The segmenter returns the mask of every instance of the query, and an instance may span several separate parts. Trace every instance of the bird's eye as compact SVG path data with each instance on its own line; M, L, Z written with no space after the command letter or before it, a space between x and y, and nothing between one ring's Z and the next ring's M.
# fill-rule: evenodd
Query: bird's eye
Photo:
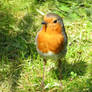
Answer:
M53 23L57 23L57 20L54 20Z

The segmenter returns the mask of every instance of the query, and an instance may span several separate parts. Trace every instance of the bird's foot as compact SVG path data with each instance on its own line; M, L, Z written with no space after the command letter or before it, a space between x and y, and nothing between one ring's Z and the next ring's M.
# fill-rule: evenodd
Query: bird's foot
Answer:
M44 88L44 81L41 82L41 87Z
M43 79L41 83L42 92L44 92L44 89L45 85Z

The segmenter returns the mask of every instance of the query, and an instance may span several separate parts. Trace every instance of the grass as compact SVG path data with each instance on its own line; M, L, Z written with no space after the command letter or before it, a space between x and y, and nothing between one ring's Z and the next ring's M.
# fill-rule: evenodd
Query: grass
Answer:
M62 92L92 92L92 48L92 35L91 37L92 31L92 19L91 21L92 16L91 9L92 9L91 2L90 0L79 1L79 0L75 1L71 0L61 0L63 1L57 0L52 1L50 0L43 1L41 0L22 0L3 0L0 3L0 53L0 91L3 92L41 92L42 90L41 85L43 70L43 60L38 54L35 47L35 37L37 33L40 30L41 26L40 22L41 23L43 16L35 10L38 9L46 14L48 12L52 12L56 13L62 17L63 17L64 22L66 30L68 37L68 50L66 56L64 60L62 60L62 81L58 80L58 73L57 68L54 62L49 62L52 60L49 60L46 66L45 79L45 91L48 92L61 92L60 82L62 82L63 87Z

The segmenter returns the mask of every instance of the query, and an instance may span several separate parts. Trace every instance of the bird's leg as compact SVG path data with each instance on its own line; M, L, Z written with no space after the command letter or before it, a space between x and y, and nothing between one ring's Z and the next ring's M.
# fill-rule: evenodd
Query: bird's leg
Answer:
M60 59L58 61L58 65L59 75L59 79L62 79L62 63Z
M44 83L45 73L45 66L47 62L45 58L44 60L43 71L43 78L42 83L42 87L44 87Z
M62 92L62 81L61 83L62 75L62 63L60 59L58 61L58 66L59 76L60 84L60 88L61 92Z

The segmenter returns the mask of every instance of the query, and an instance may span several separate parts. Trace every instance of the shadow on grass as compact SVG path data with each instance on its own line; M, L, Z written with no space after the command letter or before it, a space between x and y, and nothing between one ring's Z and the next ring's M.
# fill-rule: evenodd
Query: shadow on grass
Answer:
M87 76L88 77L86 81L86 85L88 90L87 92L92 92L92 62L89 64L88 71L89 71L89 75ZM89 77L88 76L89 76Z
M12 14L8 13L8 10L6 14L5 12L7 11L3 11L1 15L0 13L0 19L2 22L2 23L0 22L0 49L1 47L0 52L0 56L1 66L5 66L3 68L3 70L0 70L0 74L3 74L4 71L4 75L1 80L9 79L10 77L11 83L10 81L11 91L14 92L15 92L16 88L18 84L17 84L20 77L21 72L23 68L23 63L25 62L22 62L23 59L28 57L29 56L33 57L33 53L35 54L37 54L35 47L34 40L35 34L33 34L36 29L35 30L36 25L35 27L34 22L32 17L33 16L28 14L23 17L17 25L17 22L15 18L14 18ZM38 55L34 55L36 56ZM8 66L10 67L7 67Z
M75 62L70 64L68 63L66 62L68 61L64 61L62 65L63 78L69 78L70 75L71 77L71 72L73 72L77 74L77 76L83 76L86 72L87 66L86 62L80 59L79 60L75 60Z
M91 77L87 80L87 84L88 92L92 92L92 77Z
M86 73L87 65L85 61L83 59L82 61L80 56L78 60L78 57L76 61L75 59L76 62L70 64L64 59L62 62L62 70L61 68L62 72L62 79L65 79L70 78L71 74L71 72L73 72L77 74L76 76L82 76ZM57 76L58 78L59 76L59 74L58 69L56 69L52 72L55 72Z

